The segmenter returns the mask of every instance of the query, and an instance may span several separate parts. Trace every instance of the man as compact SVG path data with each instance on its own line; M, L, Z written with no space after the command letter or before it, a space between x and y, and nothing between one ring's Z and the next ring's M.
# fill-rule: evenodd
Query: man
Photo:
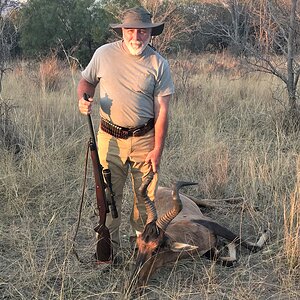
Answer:
M123 189L130 167L132 181L134 192L134 203L130 219L131 224L137 235L142 231L147 218L144 203L137 198L137 192L144 178L152 169L155 174L148 191L149 198L153 201L157 184L159 167L167 131L169 102L174 91L169 66L165 59L148 45L152 36L156 36L162 33L164 27L164 23L152 23L151 14L141 7L135 7L124 12L122 24L110 24L115 31L123 36L122 40L104 45L97 49L87 67L82 73L82 78L78 85L79 111L85 115L90 113L96 86L100 84L100 113L101 119L98 137L98 149L100 161L104 168L109 168L112 175L112 184L119 217L113 220L109 214L106 224L110 231L114 250L115 252L120 244L119 233L119 228L121 221L121 213ZM83 99L84 92L90 95L89 102Z

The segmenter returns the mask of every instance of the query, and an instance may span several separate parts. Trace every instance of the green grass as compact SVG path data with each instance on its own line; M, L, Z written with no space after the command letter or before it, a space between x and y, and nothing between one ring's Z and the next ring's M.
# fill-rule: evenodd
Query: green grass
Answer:
M300 144L297 132L286 135L281 125L280 112L282 108L272 97L272 89L277 84L272 77L256 74L240 77L236 67L228 57L191 57L187 60L170 60L177 92L171 103L169 132L161 166L160 185L169 186L176 180L188 180L198 182L198 186L184 191L200 198L220 199L234 197L243 197L246 202L242 208L222 207L206 212L212 217L241 235L254 240L263 229L270 227L272 235L262 252L251 254L241 248L239 265L233 269L224 268L202 258L177 262L174 266L163 268L152 277L143 299L298 299L300 295L298 286L299 278L299 202L299 158ZM41 88L41 77L38 66L23 63L22 67L16 68L4 78L2 98L8 103L15 106L6 117L12 138L1 144L0 169L0 195L1 199L0 248L0 294L3 299L123 299L133 261L129 247L130 226L128 220L132 196L130 184L126 185L122 229L123 254L128 261L120 267L104 269L78 263L71 251L71 247L76 225L83 181L84 160L88 137L88 129L85 117L80 115L77 109L76 88L75 82L79 79L79 73L73 78L69 69L65 67L62 81L51 91ZM78 239L77 249L81 257L87 260L93 255L95 239L93 229L98 220L93 214L95 203L91 166L89 166L88 185ZM93 112L94 124L98 124L96 105ZM14 145L18 141L21 150L16 155ZM3 117L0 126L4 127Z

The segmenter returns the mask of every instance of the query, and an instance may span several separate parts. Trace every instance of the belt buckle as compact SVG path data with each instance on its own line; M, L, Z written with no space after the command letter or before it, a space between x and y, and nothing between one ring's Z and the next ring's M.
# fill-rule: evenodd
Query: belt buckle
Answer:
M121 138L126 139L128 139L129 135L129 132L126 130L121 130Z

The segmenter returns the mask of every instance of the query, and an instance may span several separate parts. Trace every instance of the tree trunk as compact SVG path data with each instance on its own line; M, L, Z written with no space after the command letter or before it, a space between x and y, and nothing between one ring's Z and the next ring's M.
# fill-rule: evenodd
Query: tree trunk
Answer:
M295 42L296 32L295 25L296 15L297 1L299 0L292 0L291 3L290 24L289 28L288 43L288 49L287 70L288 78L287 82L287 86L289 101L289 107L291 110L296 109L296 89L298 78L295 73L294 66L295 62L294 61L294 54Z

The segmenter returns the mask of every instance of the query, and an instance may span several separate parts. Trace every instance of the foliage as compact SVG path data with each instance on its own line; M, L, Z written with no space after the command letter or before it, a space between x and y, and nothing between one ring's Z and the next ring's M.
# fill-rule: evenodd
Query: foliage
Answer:
M20 1L16 0L0 0L0 13L1 15L5 14L8 10L19 7L19 3L18 2Z
M102 0L101 3L102 7L117 18L119 17L124 10L132 7L140 5L140 1L138 0Z
M197 2L187 5L183 6L182 10L186 19L195 24L195 29L191 35L188 45L189 50L197 53L201 52L206 51L212 52L221 51L227 48L230 43L229 37L222 35L223 27L225 25L229 27L231 26L230 14L229 14L227 9L223 6L217 3L207 3Z
M32 57L39 55L47 55L51 49L58 49L62 46L66 50L69 55L74 55L81 59L83 63L92 55L96 47L106 42L108 35L108 24L111 16L92 0L29 0L27 4L22 11L22 21L21 44L25 54Z

